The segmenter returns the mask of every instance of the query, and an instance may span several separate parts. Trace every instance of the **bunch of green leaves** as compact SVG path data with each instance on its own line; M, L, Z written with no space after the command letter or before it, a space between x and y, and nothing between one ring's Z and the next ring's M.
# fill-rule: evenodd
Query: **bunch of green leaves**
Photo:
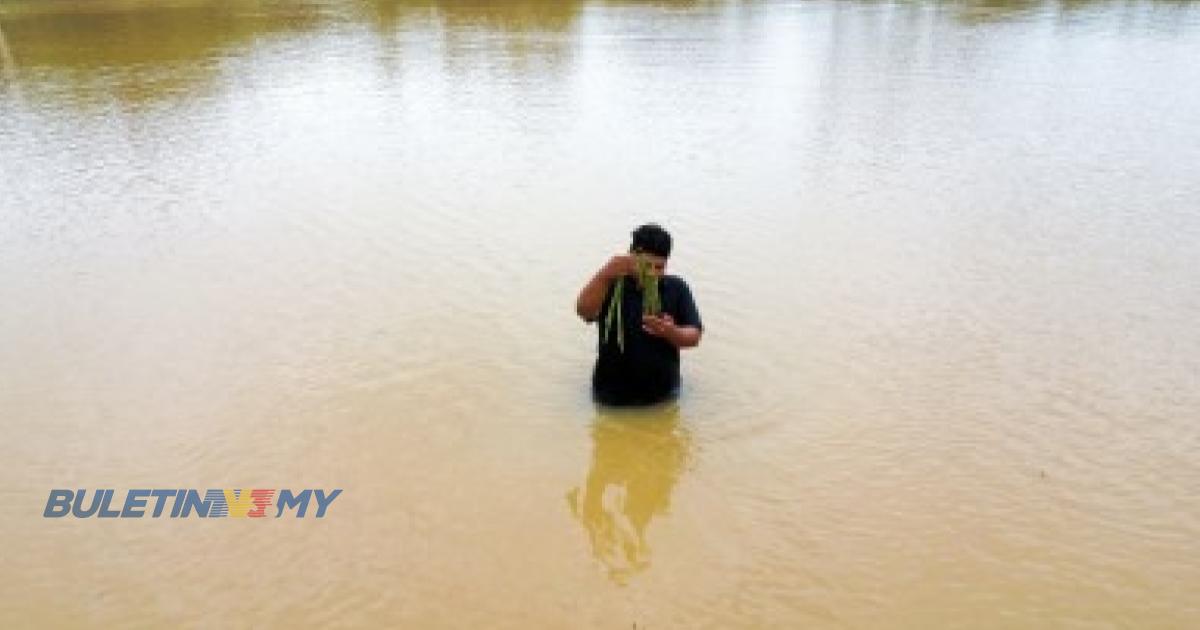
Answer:
M636 260L636 269L638 280L642 293L642 308L643 314L657 316L662 310L658 276L654 271L652 263L644 254L638 254ZM609 343L615 323L618 347L623 354L624 348L624 330L622 318L622 308L625 280L623 276L617 279L605 318L605 325L604 342Z
M617 342L621 352L623 353L624 347L624 332L622 320L622 310L621 305L623 301L624 276L616 280L605 321L605 329L604 340L607 344L611 336L615 320L617 332Z
M643 314L657 316L661 311L661 298L659 288L659 277L654 271L653 265L645 255L639 255L637 259L637 271L643 297Z

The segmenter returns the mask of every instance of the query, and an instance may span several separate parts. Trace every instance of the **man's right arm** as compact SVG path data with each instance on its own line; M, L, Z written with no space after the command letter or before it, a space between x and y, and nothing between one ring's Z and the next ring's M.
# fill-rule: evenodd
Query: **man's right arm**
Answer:
M632 255L618 255L612 257L585 285L579 293L576 304L576 311L580 318L589 323L597 320L609 287L612 281L630 272L637 267Z

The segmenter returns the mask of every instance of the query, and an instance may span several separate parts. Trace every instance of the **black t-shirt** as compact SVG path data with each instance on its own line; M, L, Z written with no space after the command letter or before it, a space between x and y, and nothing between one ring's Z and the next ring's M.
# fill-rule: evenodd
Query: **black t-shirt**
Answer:
M621 309L624 338L624 351L619 347L615 320L609 339L605 342L605 321L616 283L610 285L601 309L598 321L598 355L593 375L593 389L597 399L604 404L647 404L661 400L672 394L679 387L679 350L667 341L649 334L642 329L642 293L634 276L625 276ZM683 279L665 274L659 282L662 311L672 317L676 326L693 326L703 329L700 316L688 286Z

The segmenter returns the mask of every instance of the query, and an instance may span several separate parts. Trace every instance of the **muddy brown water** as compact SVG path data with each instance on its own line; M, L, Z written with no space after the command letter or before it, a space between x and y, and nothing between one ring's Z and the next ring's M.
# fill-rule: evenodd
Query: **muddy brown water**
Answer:
M0 1L0 488L0 626L363 626L428 628L1103 627L1178 628L1200 626L1200 280L1200 5L1188 2L581 2ZM677 238L669 270L690 281L707 328L702 347L684 354L684 390L676 403L630 413L595 408L586 391L596 334L572 315L575 291L638 222L661 221ZM325 519L44 519L50 488L256 488L343 488Z

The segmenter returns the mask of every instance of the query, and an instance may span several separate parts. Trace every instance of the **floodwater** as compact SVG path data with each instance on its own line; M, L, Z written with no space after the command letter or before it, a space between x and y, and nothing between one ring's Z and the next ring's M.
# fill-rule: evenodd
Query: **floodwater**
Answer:
M0 429L0 626L547 628L1186 628L1200 623L1200 3L1165 1L362 1L328 2L3 0L0 4ZM707 328L702 346L685 353L679 400L645 411L598 410L587 393L596 332L573 316L574 293L639 222L661 221L677 239L670 270L689 280ZM43 519L51 488L343 488L324 519Z

